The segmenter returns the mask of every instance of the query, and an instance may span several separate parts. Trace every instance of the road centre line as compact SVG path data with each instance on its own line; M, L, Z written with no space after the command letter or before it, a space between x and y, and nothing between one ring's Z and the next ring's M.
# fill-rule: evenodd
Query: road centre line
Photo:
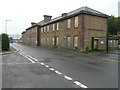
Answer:
M74 81L75 84L83 88L88 88L88 87L77 81Z
M42 65L46 65L44 63L40 63Z
M56 69L52 68L49 68L49 70L54 71Z
M46 64L45 67L49 68L48 64L47 66Z
M73 80L71 77L65 75L65 76L63 75L63 76L66 80L72 81L73 83L82 88L88 88L88 87L81 83L80 82L76 81ZM39 61L31 56L30 55L26 55L25 53L22 53L22 52L18 52L21 55L23 56L33 63L37 63L35 61ZM51 71L55 71L55 73L59 74L60 76L62 73L56 70L54 68L49 68L49 66L48 65L46 65L43 63L42 62L37 62L40 63L41 65L44 65L45 67L49 68L49 70L51 70ZM35 60L35 61L32 61ZM32 60L33 59L33 60Z
M70 80L74 80L72 78L68 76L64 76L65 79Z
M60 75L62 74L62 73L56 70L55 71L56 73Z

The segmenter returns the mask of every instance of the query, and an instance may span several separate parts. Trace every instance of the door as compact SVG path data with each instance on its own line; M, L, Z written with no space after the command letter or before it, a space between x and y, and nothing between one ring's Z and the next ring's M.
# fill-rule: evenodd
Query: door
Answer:
M98 39L95 39L94 42L94 49L98 49Z

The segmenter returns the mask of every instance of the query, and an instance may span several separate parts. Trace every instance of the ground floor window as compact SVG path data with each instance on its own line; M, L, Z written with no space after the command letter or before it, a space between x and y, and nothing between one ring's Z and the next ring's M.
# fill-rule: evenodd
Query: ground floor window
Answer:
M41 38L41 43L43 43L43 38Z
M47 38L46 43L48 46L49 42L49 38Z
M74 37L74 47L78 47L78 37Z
M58 46L59 42L59 38L57 36L56 38L56 46Z
M52 45L56 44L55 43L54 44L55 40L53 36L52 41Z
M70 37L67 37L67 45L69 48L70 44Z

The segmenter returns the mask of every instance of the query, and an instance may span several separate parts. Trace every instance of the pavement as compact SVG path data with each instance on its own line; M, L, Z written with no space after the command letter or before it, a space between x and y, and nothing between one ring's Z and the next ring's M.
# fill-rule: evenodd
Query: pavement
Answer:
M2 55L2 71L3 79L2 83L3 88L52 88L118 88L118 68L119 60L118 62L119 55L111 54L102 54L104 55L96 54L98 55L92 54L84 54L80 53L77 51L66 50L62 49L58 49L42 47L34 47L22 44L21 44L14 43L10 45L14 48L11 48L12 53L10 54L6 54Z

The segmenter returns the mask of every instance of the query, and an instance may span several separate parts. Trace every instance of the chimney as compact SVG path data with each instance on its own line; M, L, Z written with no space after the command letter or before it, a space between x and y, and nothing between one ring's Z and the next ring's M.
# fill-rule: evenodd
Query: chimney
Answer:
M44 22L47 22L51 20L52 16L46 15L44 15Z
M67 13L63 13L62 16L63 17L67 15Z
M36 23L35 22L31 22L31 26L35 25Z

